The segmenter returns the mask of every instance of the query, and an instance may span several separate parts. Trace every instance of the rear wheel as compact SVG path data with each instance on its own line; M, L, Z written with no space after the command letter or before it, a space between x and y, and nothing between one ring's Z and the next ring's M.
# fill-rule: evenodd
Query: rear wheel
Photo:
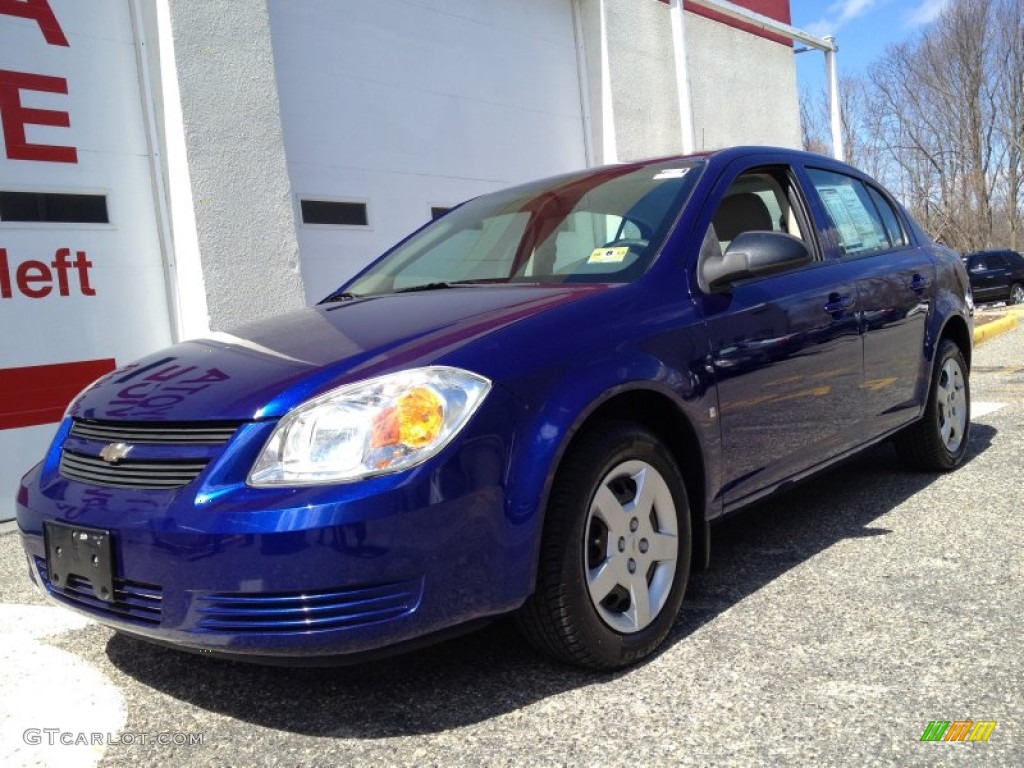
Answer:
M1011 286L1008 303L1012 305L1017 305L1024 304L1024 285L1018 283Z
M970 422L970 389L966 363L958 346L948 339L942 341L939 348L928 400L923 416L919 421L905 430L897 437L896 444L903 459L914 468L926 471L949 471L962 463L967 450Z
M637 425L618 421L582 435L570 449L554 483L546 515L536 590L518 615L520 627L537 649L562 661L594 669L614 669L633 663L654 651L665 639L678 613L688 577L691 554L690 512L684 483L670 453L654 435Z

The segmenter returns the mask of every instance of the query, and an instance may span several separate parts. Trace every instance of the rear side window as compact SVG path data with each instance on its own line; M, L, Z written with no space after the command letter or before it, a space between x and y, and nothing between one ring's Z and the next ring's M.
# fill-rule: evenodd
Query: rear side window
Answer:
M876 189L869 185L865 185L872 200L880 216L891 244L895 247L907 245L908 241L898 215L888 200Z
M882 195L855 178L834 172L808 168L808 173L821 199L835 229L839 244L844 256L855 257L870 255L905 245L907 241L897 215Z

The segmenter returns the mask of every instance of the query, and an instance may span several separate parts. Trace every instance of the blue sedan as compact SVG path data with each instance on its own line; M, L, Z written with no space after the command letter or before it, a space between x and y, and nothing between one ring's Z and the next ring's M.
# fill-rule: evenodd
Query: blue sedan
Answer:
M689 573L709 561L712 522L889 437L910 465L926 471L950 471L963 461L968 443L972 312L967 275L958 255L934 243L881 186L852 168L821 156L771 148L735 148L719 152L597 168L520 186L469 201L413 234L314 307L173 346L102 377L73 400L44 459L21 480L16 513L32 577L49 599L130 635L183 649L253 661L300 664L344 662L409 648L513 612L530 643L554 659L595 669L622 668L659 648L681 608Z

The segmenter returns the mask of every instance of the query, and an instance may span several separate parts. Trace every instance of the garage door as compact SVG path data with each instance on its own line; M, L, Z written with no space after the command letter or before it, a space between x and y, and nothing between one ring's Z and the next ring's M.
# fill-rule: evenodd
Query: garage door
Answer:
M380 3L291 2L271 0L271 25L288 165L296 200L302 272L308 300L317 300L405 234L428 221L433 211L520 181L585 166L585 154L573 17L570 0L519 0L513 3L482 3L477 0L426 0Z
M170 325L163 263L157 230L150 162L136 64L132 22L127 1L103 0L93 3L0 3L0 250L0 519L12 517L17 479L42 456L69 401L78 390L109 369L170 343Z

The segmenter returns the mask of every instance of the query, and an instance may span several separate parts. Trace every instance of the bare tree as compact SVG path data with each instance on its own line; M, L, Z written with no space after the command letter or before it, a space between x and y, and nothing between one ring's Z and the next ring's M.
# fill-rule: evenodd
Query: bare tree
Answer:
M862 125L866 117L864 109L866 93L864 80L856 77L842 77L839 83L839 91L842 139L847 161L862 168L869 173L874 172L867 166L876 164L871 156L871 138ZM802 92L800 100L801 120L804 150L832 154L831 120L828 90L824 89L819 93Z
M844 140L850 161L883 180L896 191L933 237L963 251L999 245L1017 246L1024 237L1021 209L1024 197L1024 0L956 0L913 40L891 47L870 69L866 80L848 79L841 82ZM821 122L827 99L823 95L800 105L805 125L805 140L824 141Z
M995 20L997 35L995 43L1002 56L999 61L998 84L996 95L998 108L997 133L1005 149L1001 187L1002 199L1001 222L1005 223L1005 234L998 225L995 230L1011 248L1016 249L1021 245L1022 194L1024 190L1024 0L1008 0L997 7Z
M801 91L799 100L802 137L802 146L805 151L814 152L820 154L830 154L830 144L827 138L827 132L820 119L821 105L820 96L814 95L806 91Z

